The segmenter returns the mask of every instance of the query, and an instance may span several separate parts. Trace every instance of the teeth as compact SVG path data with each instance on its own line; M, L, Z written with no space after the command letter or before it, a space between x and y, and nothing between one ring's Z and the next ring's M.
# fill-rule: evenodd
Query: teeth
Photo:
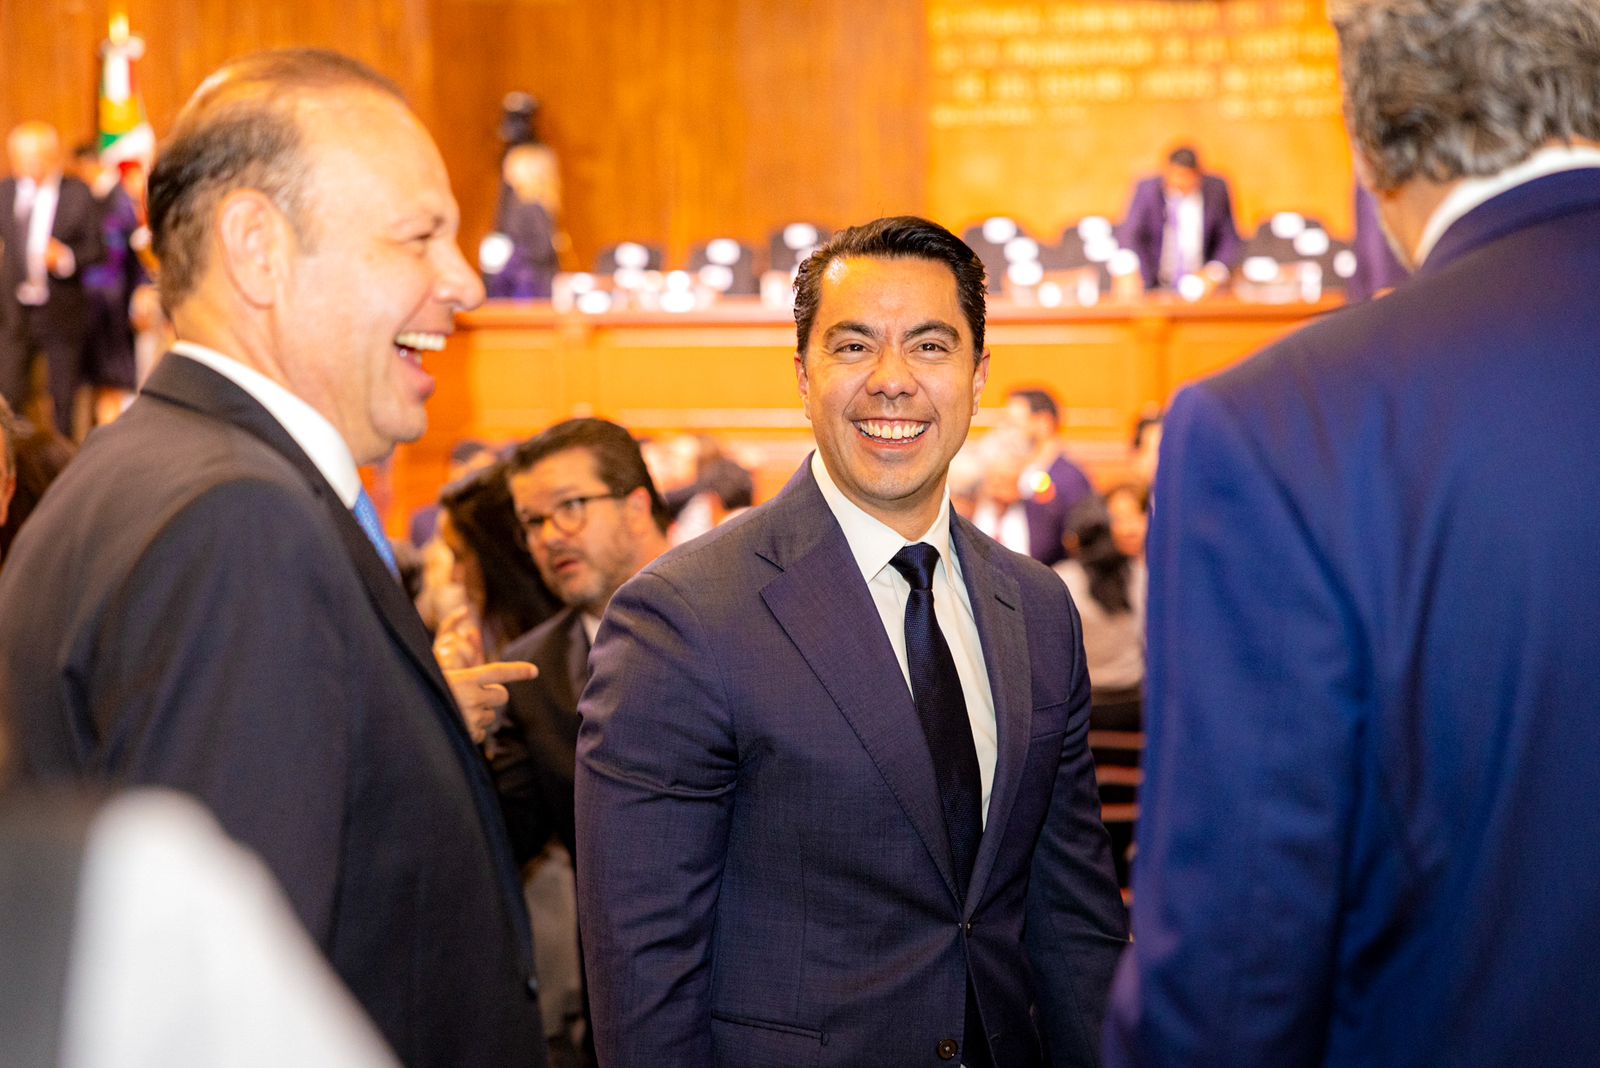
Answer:
M415 331L408 331L397 336L395 342L398 346L416 351L426 351L439 352L445 348L446 338L444 334Z
M855 424L863 433L874 439L890 441L912 440L922 435L927 429L928 423L881 420L863 420Z

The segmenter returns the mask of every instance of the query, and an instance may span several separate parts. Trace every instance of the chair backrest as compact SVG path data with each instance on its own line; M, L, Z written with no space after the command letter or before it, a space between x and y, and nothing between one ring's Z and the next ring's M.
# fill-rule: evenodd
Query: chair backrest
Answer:
M688 268L700 284L727 295L756 295L759 291L759 269L756 249L731 238L716 238L695 247L691 254Z
M774 231L769 242L769 270L792 273L805 258L818 246L827 241L832 233L817 224L802 221L787 224Z

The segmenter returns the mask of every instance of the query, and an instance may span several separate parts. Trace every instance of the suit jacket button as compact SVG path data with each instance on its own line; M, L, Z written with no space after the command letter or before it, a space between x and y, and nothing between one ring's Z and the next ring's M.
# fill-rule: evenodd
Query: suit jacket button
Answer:
M537 997L539 990L539 983L536 976L530 975L526 981L526 990L529 997L533 998Z
M959 1050L958 1042L949 1038L939 1041L937 1048L937 1054L940 1059L944 1061L950 1061L955 1059Z

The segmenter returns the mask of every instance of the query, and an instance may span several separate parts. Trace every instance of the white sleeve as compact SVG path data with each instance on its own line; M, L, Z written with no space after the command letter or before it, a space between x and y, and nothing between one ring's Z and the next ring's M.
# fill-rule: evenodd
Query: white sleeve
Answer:
M398 1068L393 1055L304 932L266 868L255 856L226 837L206 810L185 795L142 789L109 802L90 828L80 883L78 912L67 982L61 1064L69 1068L275 1068L282 1065Z

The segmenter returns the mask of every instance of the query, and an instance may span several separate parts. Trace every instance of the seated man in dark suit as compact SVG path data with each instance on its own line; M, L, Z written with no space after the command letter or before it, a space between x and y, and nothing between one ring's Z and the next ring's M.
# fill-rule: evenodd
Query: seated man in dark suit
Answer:
M1236 229L1229 186L1223 178L1202 172L1195 149L1183 146L1171 152L1161 174L1142 179L1136 186L1129 207L1118 232L1119 244L1136 252L1146 289L1177 288L1183 276L1196 275L1210 288L1225 282L1244 248Z
M1388 296L1325 317L1228 372L1181 391L1167 416L1150 539L1146 757L1134 885L1136 939L1119 970L1106 1057L1111 1065L1210 1068L1510 1066L1590 1068L1600 1052L1600 838L1587 825L1600 803L1600 418L1600 6L1592 0L1353 0L1332 4L1356 165L1399 252L1417 273Z
M198 797L230 835L262 856L320 949L408 1067L544 1064L526 913L492 782L405 590L358 468L423 435L433 383L422 358L443 348L457 311L479 304L484 291L456 245L458 211L438 149L392 82L336 53L297 49L240 58L203 84L180 114L149 179L149 214L165 303L179 338L124 416L95 433L29 519L0 578L0 716L15 728L22 781L165 785Z

